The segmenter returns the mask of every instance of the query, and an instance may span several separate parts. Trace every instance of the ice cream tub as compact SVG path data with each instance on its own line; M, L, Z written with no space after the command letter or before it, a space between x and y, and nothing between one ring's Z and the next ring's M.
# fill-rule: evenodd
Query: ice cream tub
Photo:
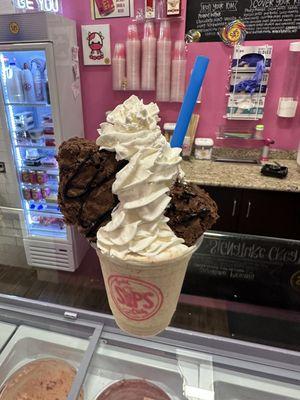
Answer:
M119 327L126 332L136 336L153 336L164 330L170 323L176 308L188 264L192 255L202 243L203 236L198 239L197 245L191 247L190 250L183 255L174 257L174 249L166 250L163 257L158 261L150 257L148 262L144 256L142 262L135 259L125 261L118 258L109 256L104 254L97 248L97 252L100 262L104 280L109 303L111 310Z

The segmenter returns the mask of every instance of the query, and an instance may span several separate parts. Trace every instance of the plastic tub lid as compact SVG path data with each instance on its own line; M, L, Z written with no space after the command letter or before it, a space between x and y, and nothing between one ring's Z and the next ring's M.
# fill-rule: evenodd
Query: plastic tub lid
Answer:
M258 130L263 131L264 129L264 125L263 124L260 124L256 125L255 129Z
M163 128L166 131L174 131L176 126L176 123L164 123Z
M195 145L198 146L212 147L214 144L214 143L213 139L209 138L196 138L195 141Z

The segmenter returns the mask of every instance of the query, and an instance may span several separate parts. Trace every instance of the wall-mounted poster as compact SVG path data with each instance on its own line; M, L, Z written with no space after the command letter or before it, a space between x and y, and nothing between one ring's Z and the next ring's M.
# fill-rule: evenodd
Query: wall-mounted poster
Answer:
M111 65L111 55L110 32L110 25L107 24L103 25L82 25L82 39L83 47L84 65Z
M238 19L242 20L246 27L247 35L247 40L296 39L300 39L300 4L299 0L187 0L186 33L192 29L198 30L201 34L200 42L212 42L221 40L218 34L220 30L234 20Z
M91 0L91 14L93 19L113 18L124 17L128 17L133 16L134 11L134 7L133 0Z

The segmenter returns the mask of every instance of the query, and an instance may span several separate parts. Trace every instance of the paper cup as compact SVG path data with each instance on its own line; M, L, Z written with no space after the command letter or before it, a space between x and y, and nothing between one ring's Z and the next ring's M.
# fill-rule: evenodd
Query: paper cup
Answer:
M126 332L136 336L153 336L164 330L169 324L175 311L189 261L192 255L200 245L204 237L201 237L196 246L183 256L177 257L166 257L166 259L158 262L151 260L148 262L126 261L105 255L98 249L97 250L101 266L110 307L112 312L119 327Z

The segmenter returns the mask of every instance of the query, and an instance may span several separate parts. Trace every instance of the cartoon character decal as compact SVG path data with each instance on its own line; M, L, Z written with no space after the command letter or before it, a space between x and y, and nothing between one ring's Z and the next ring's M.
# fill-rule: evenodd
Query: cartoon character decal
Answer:
M89 32L87 37L88 45L90 49L90 53L89 58L92 60L100 60L104 58L104 55L102 49L103 45L104 37L100 31L98 32Z

